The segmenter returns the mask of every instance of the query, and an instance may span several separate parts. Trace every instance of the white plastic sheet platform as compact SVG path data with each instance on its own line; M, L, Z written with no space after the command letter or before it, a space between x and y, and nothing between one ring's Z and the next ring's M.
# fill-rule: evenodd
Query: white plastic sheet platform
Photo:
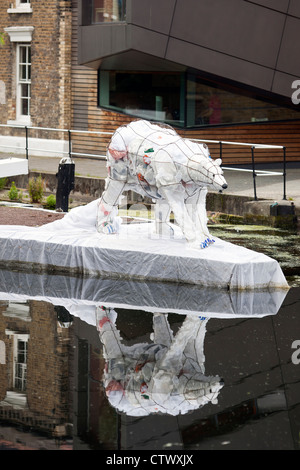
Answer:
M25 302L29 300L44 301L57 306L63 306L72 314L91 324L95 325L95 310L97 306L103 306L107 308L145 311L153 313L173 313L185 315L205 316L207 318L242 318L261 317L277 314L287 294L288 290L248 290L230 291L194 285L113 279L101 279L93 277L75 277L71 276L17 272L0 269L0 301Z
M13 157L5 159L0 159L0 178L6 177L10 177L18 175L23 175L28 174L28 160L24 158L18 158Z
M60 273L79 274L126 279L195 284L205 286L232 289L256 289L275 288L288 289L288 284L277 261L267 256L216 238L216 242L207 248L200 250L194 250L189 248L178 227L176 227L174 239L161 238L154 233L154 222L121 223L119 234L99 234L95 229L97 200L89 204L72 210L62 219L38 228L19 226L0 226L0 264L8 266L22 264L28 267Z

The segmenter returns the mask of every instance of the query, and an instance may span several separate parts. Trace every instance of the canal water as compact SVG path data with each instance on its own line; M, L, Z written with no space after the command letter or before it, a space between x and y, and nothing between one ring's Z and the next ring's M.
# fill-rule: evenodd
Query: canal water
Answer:
M144 449L161 455L170 451L194 454L201 450L300 450L300 326L299 235L261 227L215 226L213 232L217 236L270 255L279 261L291 287L287 292L232 292L189 286L76 277L2 270L0 276L0 449L75 450L130 451L129 456Z

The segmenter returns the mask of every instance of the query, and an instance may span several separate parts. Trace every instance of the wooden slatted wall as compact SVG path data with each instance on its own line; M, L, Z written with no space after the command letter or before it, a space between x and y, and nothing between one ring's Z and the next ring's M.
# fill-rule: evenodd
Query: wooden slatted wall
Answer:
M287 122L261 123L214 127L192 131L186 130L182 133L185 137L192 138L234 142L241 142L255 144L277 145L286 147L286 155L287 161L300 161L300 120ZM251 163L251 147L222 145L222 156L224 164L246 164ZM283 150L272 149L260 150L256 149L254 153L256 162L263 163L282 161L283 155ZM219 147L208 143L212 156L218 155Z

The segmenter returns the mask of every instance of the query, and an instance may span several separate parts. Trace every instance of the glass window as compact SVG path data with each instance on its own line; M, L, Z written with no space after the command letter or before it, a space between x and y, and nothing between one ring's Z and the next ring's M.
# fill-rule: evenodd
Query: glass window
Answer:
M27 372L28 343L29 337L28 334L13 333L13 390L15 391L22 392L26 392Z
M184 125L184 102L181 98L184 93L184 74L177 72L163 72L149 73L118 71L101 71L99 83L99 106L122 112L131 115L151 120L161 121L178 126Z
M187 93L186 97L187 105L187 127L210 125L227 124L238 123L272 121L295 119L299 119L299 112L292 109L279 106L274 103L263 101L242 93L241 90L228 91L217 85L212 85L204 81L201 77L194 74L189 74L187 80Z
M227 124L299 119L299 111L249 96L237 88L226 89L219 84L205 81L196 74L188 74L177 72L153 72L99 71L99 107L107 108L130 115L147 119L161 121L179 127L196 127Z
M17 98L17 111L18 117L25 116L30 116L31 85L31 45L18 45L18 75Z
M15 389L22 391L26 391L26 385L27 363L27 348L28 342L18 339L17 342L17 350L15 366L14 385Z
M6 348L5 344L3 340L0 340L0 364L6 364Z
M82 20L85 25L89 24L109 22L116 22L125 21L126 17L126 0L83 0L82 5Z
M17 9L18 7L28 9L31 5L31 0L16 0L16 5Z

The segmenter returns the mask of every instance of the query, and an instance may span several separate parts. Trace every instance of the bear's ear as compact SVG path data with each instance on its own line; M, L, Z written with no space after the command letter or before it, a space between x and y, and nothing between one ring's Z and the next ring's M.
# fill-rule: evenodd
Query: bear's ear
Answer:
M220 166L221 166L222 162L222 160L223 159L219 158L215 160L215 163Z

